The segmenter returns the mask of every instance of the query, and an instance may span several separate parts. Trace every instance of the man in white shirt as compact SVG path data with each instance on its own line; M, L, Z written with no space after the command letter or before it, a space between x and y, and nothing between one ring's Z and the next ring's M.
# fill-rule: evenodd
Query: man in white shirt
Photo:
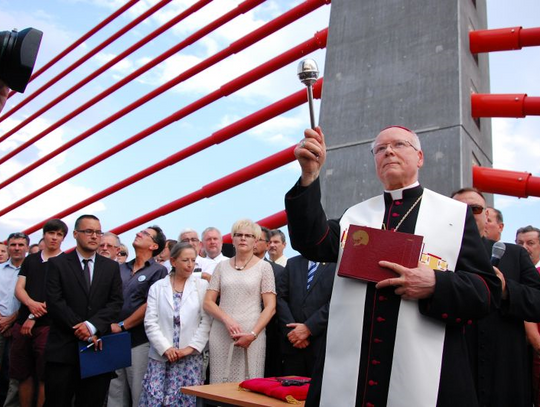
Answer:
M516 244L522 246L526 249L530 256L532 261L538 269L540 266L540 229L537 228L530 225L518 229L516 233Z
M2 363L2 357L7 338L11 337L11 329L16 319L20 303L15 296L15 288L19 271L28 250L29 242L29 237L23 233L13 233L8 236L7 242L8 252L10 257L8 261L0 264L0 366Z
M202 246L207 256L202 268L202 278L203 278L209 281L211 276L212 275L217 264L229 258L222 254L222 250L223 242L221 233L216 227L207 227L202 234Z

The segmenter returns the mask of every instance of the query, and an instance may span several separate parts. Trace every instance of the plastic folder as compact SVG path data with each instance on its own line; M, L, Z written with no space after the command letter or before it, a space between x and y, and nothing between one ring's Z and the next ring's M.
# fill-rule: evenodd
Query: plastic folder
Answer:
M122 332L122 333L107 335L101 337L103 344L101 351L95 351L94 347L87 348L88 342L79 342L80 373L82 379L108 372L111 372L121 368L131 366L131 336L129 332Z

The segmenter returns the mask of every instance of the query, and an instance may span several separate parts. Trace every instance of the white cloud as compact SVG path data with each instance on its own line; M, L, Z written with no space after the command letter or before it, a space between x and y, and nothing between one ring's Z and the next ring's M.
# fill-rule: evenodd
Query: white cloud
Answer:
M538 131L540 120L532 118L524 119L499 119L492 120L493 127L494 168L507 170L522 171L526 171L535 174L540 174L540 149L535 147L538 143Z
M21 230L31 226L49 216L80 201L93 194L92 189L69 182L65 182L52 190L36 198L16 209L2 216L2 221L0 225L0 236L4 236L15 230ZM59 168L67 158L67 153L62 153L12 184L0 189L0 195L1 209L25 197L32 192L42 187L60 176ZM47 154L64 143L62 129L57 129L46 137L4 163L0 165L0 179L5 180L10 176L24 169L28 164ZM11 151L33 136L50 126L50 122L42 118L37 118L0 145L1 151ZM11 128L19 122L15 120L7 120L0 124L0 130ZM104 211L105 207L103 203L98 202L91 205L90 210L94 212Z
M328 10L323 8L311 14L309 19L303 18L240 52L231 56L176 87L175 91L187 94L194 94L201 95L214 91L227 82L308 39L312 38L316 30L320 30L326 27L328 23ZM196 45L206 48L202 55L194 55L198 48L186 50L165 61L155 70L144 78L145 83L156 85L162 84L171 79L190 67L227 46L265 23L266 22L256 18L254 12L248 12L217 30ZM242 98L258 98L263 97L268 100L274 99L286 89L298 89L295 64L275 73L270 77L266 77L234 94ZM202 18L194 25L206 24L220 14L214 13L209 20L206 16L215 9L208 7L196 15ZM220 13L225 9L224 4L231 2L221 1L219 5ZM324 71L324 60L320 58L320 71ZM309 33L299 38L297 32Z
M298 137L298 132L301 127L305 125L305 120L304 120L298 116L292 117L282 116L278 116L258 126L250 131L249 133L258 139L267 143L280 145L287 147L295 144ZM291 133L295 136L286 135Z
M134 70L134 65L132 61L128 58L124 58L109 69L109 71L119 72L120 73L126 75L130 73ZM93 59L100 66L104 65L112 60L118 56L115 54L102 52L95 55Z

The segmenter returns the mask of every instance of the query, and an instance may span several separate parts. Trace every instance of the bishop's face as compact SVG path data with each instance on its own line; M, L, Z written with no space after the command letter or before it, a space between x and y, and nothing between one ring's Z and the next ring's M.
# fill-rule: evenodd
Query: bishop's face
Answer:
M418 172L423 164L423 152L417 148L417 142L413 134L401 128L392 127L382 131L376 138L373 149L377 175L386 190L393 190L405 187L412 184L418 180Z

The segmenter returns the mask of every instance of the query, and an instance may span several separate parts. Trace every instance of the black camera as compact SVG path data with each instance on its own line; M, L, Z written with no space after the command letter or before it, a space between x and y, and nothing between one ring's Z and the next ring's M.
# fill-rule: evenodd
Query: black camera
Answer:
M22 93L24 92L29 81L34 67L43 33L36 29L30 27L19 32L15 30L11 31L4 31L0 32L0 79L12 90Z

